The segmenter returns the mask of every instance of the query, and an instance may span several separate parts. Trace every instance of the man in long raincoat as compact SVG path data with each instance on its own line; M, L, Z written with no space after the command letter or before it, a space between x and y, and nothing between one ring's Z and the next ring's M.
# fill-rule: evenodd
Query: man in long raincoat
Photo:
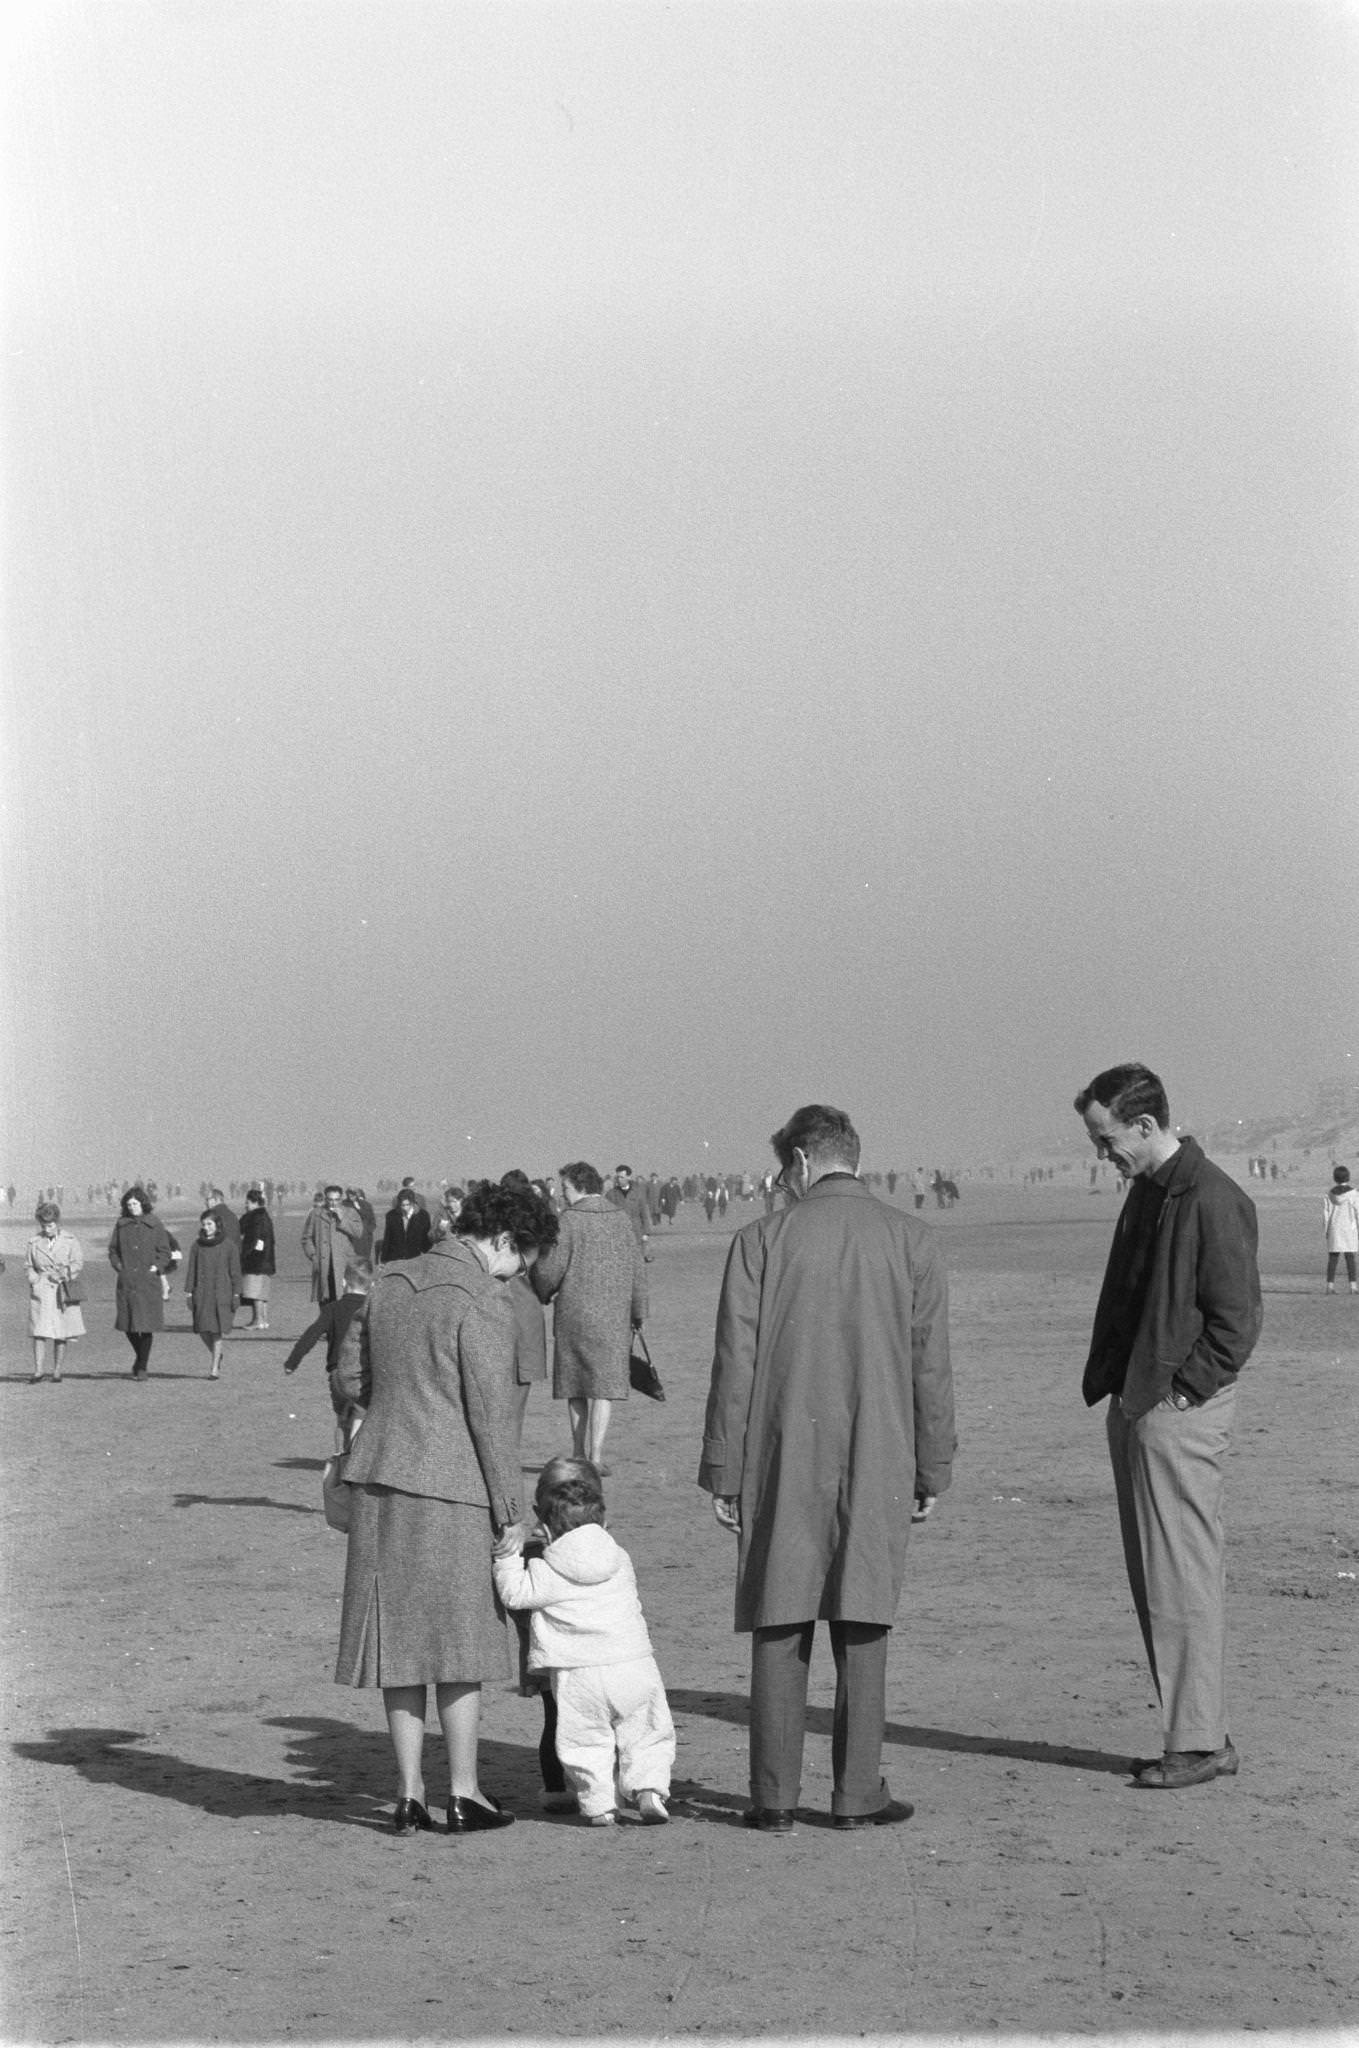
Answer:
M860 1142L845 1112L811 1104L799 1110L772 1140L788 1205L747 1225L733 1239L722 1287L699 1484L713 1495L717 1520L739 1535L735 1627L752 1635L749 1825L780 1834L790 1831L799 1797L809 1660L816 1620L829 1622L837 1680L832 1742L834 1826L847 1829L907 1819L913 1808L891 1798L881 1773L888 1640L901 1595L910 1523L925 1518L950 1481L955 1438L945 1273L930 1227L874 1197L857 1176Z

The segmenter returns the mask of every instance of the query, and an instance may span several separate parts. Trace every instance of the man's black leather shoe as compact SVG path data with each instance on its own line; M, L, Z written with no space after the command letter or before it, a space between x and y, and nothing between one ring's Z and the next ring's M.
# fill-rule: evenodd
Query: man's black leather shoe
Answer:
M789 1809L753 1808L743 1816L743 1825L749 1828L775 1834L787 1834L793 1831L796 1811Z
M870 1813L861 1815L832 1815L832 1828L841 1831L854 1831L870 1827L900 1823L911 1818L915 1810L912 1803L891 1799L882 1807Z

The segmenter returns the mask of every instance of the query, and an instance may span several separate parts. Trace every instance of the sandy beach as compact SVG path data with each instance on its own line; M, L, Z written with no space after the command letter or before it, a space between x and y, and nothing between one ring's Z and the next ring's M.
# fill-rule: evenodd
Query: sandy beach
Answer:
M288 1380L280 1363L308 1314L296 1214L284 1219L270 1335L234 1339L217 1385L174 1297L146 1386L131 1383L103 1251L108 1224L75 1225L90 1258L89 1328L60 1387L30 1387L19 1225L7 1225L3 1307L5 1683L3 2035L10 2041L204 2041L1152 2033L1338 2029L1355 2017L1356 1952L1345 1891L1353 1859L1353 1692L1359 1571L1354 1472L1359 1299L1322 1293L1319 1213L1294 1187L1260 1191L1265 1334L1249 1369L1229 1476L1230 1678L1241 1777L1162 1798L1130 1788L1126 1759L1157 1749L1158 1723L1123 1573L1100 1415L1082 1408L1078 1380L1115 1199L1069 1188L974 1188L937 1222L950 1260L960 1439L955 1485L913 1547L889 1671L888 1782L918 1808L909 1826L847 1838L828 1829L830 1654L818 1645L801 1826L786 1840L743 1831L747 1644L731 1632L732 1550L695 1485L712 1320L727 1235L690 1205L656 1240L651 1341L670 1399L626 1406L611 1436L610 1520L633 1556L680 1737L673 1825L603 1836L537 1810L537 1703L493 1687L483 1701L484 1783L518 1813L516 1827L480 1840L391 1836L391 1767L379 1698L331 1683L344 1547L319 1513L319 1470L332 1438L319 1352ZM564 1417L540 1388L528 1408L526 1466L565 1445Z

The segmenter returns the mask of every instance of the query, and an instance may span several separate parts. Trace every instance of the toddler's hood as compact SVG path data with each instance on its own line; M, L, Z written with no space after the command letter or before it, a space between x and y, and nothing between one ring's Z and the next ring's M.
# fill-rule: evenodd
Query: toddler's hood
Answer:
M624 1555L621 1547L603 1526L590 1522L570 1531L553 1541L545 1550L544 1558L560 1576L575 1584L590 1585L601 1583L616 1574Z

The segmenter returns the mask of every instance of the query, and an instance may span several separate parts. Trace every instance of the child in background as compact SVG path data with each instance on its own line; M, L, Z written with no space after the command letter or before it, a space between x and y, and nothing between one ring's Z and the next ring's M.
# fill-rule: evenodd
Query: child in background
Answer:
M1333 1294L1340 1258L1344 1256L1350 1293L1359 1293L1359 1195L1352 1186L1349 1168L1338 1164L1333 1170L1333 1184L1327 1193L1324 1204L1324 1218L1327 1254L1326 1291Z
M317 1319L301 1334L284 1361L283 1370L288 1374L295 1373L303 1359L324 1336L326 1343L326 1366L328 1390L341 1434L340 1448L348 1450L363 1412L356 1404L359 1324L371 1285L371 1274L366 1265L350 1260L344 1268L344 1292L340 1297L320 1305ZM348 1348L354 1371L338 1371Z
M630 1558L605 1528L604 1496L597 1468L585 1458L553 1458L540 1473L534 1504L547 1541L542 1557L526 1560L520 1547L492 1559L497 1592L506 1608L531 1612L529 1670L550 1672L556 1711L555 1749L578 1797L581 1812L592 1826L613 1825L619 1796L646 1825L665 1823L676 1738L660 1674L653 1656Z

